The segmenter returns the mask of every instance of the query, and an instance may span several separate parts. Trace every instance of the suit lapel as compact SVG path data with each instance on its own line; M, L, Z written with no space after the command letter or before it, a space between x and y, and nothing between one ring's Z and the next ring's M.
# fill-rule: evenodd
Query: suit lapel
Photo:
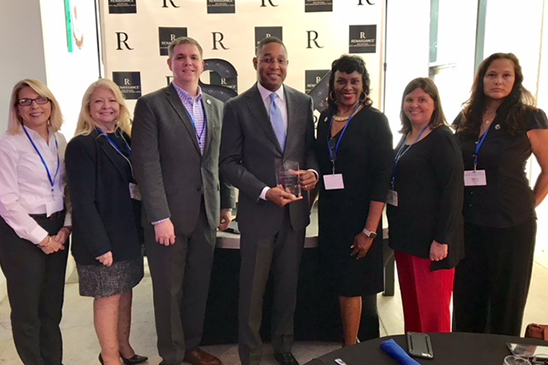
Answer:
M247 96L251 99L251 102L247 104L250 106L250 110L253 115L253 117L257 123L265 132L267 136L282 156L283 152L280 145L273 128L270 118L267 113L260 93L255 85L251 91Z
M113 146L111 146L109 142L105 136L97 133L96 137L98 145L99 145L101 150L105 153L108 158L116 168L123 178L127 177L126 176L126 171L121 163L122 163L122 158L118 153ZM123 161L124 164L127 164L127 162Z
M293 144L293 138L297 138L297 124L295 120L295 111L296 103L294 97L293 91L284 85L284 93L286 98L287 112L288 123L287 130L287 135L285 147L286 152Z
M169 103L173 108L179 117L186 129L195 147L200 154L200 150L196 136L196 131L185 108L182 103L173 85L170 85L166 90L166 97Z
M203 155L205 155L208 153L211 142L211 139L213 135L214 127L212 120L213 109L209 95L202 92L202 104L204 108L205 116L206 129L205 134L206 132L206 138Z

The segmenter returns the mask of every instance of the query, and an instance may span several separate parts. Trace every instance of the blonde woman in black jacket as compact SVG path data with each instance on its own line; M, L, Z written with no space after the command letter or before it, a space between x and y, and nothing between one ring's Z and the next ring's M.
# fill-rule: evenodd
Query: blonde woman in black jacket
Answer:
M131 316L132 288L138 284L143 277L142 238L140 223L140 199L131 164L131 149L129 113L118 85L107 79L100 79L92 84L84 95L75 137L68 143L66 155L67 172L74 215L74 243L72 251L76 261L79 275L80 295L94 297L94 323L101 347L99 359L102 364L135 364L146 361L146 357L137 355L129 343Z

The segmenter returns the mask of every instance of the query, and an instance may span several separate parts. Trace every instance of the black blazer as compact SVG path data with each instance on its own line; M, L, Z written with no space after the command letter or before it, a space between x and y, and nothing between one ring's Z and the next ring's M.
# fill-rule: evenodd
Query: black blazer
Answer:
M72 139L67 146L65 158L69 189L72 206L73 232L72 253L77 263L84 264L101 264L95 258L112 250L114 262L138 258L141 254L142 234L140 224L140 202L131 199L129 191L129 184L132 179L130 165L109 143L105 136L101 135L95 130L89 135L81 135ZM123 137L130 143L129 135Z

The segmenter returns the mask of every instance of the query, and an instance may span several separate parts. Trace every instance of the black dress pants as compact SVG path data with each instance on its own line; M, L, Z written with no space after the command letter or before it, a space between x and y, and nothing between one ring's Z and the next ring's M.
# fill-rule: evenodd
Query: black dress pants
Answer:
M7 280L8 296L11 308L11 321L13 337L16 349L24 365L62 365L62 339L59 324L61 320L64 295L64 285L67 259L68 255L68 243L65 250L47 255L38 247L26 240L21 239L5 221L0 218L0 265ZM57 233L64 223L64 214L60 214L55 220L44 218L35 218L39 225L53 235Z
M516 336L520 335L524 311L531 278L536 231L536 218L530 218L521 224L508 228L497 228L481 226L467 223L465 227L465 258L456 266L453 308L453 332L466 332L487 333Z

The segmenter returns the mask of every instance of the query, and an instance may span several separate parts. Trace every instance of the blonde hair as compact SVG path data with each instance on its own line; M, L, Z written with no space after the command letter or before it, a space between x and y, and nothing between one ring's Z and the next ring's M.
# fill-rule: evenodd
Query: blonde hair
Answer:
M104 78L100 78L89 86L84 95L82 101L81 109L79 115L76 129L75 136L82 135L89 135L96 128L96 124L90 113L90 107L91 97L95 90L101 87L106 88L112 91L120 108L120 113L117 121L116 122L116 128L120 129L127 134L130 135L131 131L131 125L130 114L125 102L125 100L117 84L109 79Z
M26 87L29 87L34 90L37 94L50 100L51 108L51 112L49 122L54 132L59 131L63 123L63 118L59 104L53 94L43 82L35 79L24 79L18 82L17 82L12 91L10 102L8 127L7 132L13 135L18 134L23 132L22 127L23 122L19 114L18 109L19 94L22 89Z

